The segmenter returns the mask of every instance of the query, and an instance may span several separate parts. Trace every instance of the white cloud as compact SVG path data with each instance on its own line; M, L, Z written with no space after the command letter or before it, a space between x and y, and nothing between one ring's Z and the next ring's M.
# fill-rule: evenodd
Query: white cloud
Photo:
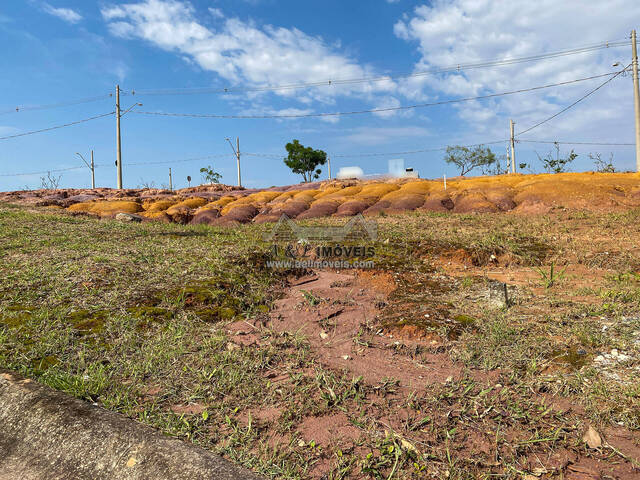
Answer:
M395 25L394 30L398 37L416 45L421 56L414 68L418 71L501 58L516 58L628 38L635 19L640 18L640 4L634 0L610 0L606 2L591 2L587 5L577 0L500 1L494 0L436 0L429 6L419 6ZM467 70L462 72L423 77L399 82L399 92L410 98L419 98L429 91L443 98L487 94L559 82L616 70L610 66L619 59L625 66L629 61L629 46L509 66ZM567 113L531 132L530 137L539 137L615 141L625 141L632 137L631 127L622 122L631 115L631 88L629 78L619 78ZM455 107L472 132L483 132L503 137L507 134L508 118L512 116L518 124L517 132L553 114L605 80L598 79L569 86L503 97L495 100L460 104Z
M59 18L69 23L73 24L77 23L81 21L83 17L78 13L72 9L68 8L56 8L47 3L42 3L42 10L51 15Z
M211 15L215 18L224 18L224 14L221 9L211 7L208 9Z
M236 18L225 18L220 28L208 27L198 21L194 7L186 1L170 0L145 0L138 3L125 4L103 8L102 13L112 34L124 38L139 38L165 50L174 52L191 59L204 70L215 72L228 82L257 85L278 85L316 82L320 80L360 78L374 75L375 71L331 47L321 38L308 35L296 28L285 28L268 25L260 26L253 22L246 22ZM325 86L309 89L286 89L275 91L276 95L294 98L303 102L320 101L331 103L339 95L358 95L365 99L395 89L395 82L380 82L375 84L337 85ZM215 16L223 13L215 9Z

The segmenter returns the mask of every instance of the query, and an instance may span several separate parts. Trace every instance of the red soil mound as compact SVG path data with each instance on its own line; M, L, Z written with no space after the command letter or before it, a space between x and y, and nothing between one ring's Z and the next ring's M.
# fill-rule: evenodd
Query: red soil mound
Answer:
M141 214L145 219L166 221L222 224L256 222L276 222L283 213L291 218L306 219L330 216L351 216L361 213L369 215L415 210L458 213L491 212L539 213L558 208L573 210L619 211L640 206L640 176L634 174L565 173L567 174L515 175L448 179L446 192L441 180L399 179L364 181L329 181L260 190L246 190L223 185L201 186L174 192L163 190L114 190L108 189L82 190L76 189L51 191L45 190L0 193L0 201L20 203L55 208L65 208L70 211L111 218L120 212Z

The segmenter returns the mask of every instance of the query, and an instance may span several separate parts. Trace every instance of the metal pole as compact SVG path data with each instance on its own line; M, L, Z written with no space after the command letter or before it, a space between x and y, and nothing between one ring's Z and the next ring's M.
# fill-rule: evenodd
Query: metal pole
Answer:
M117 132L117 158L116 162L117 166L117 189L123 189L122 180L122 167L121 144L121 128L120 123L121 119L120 106L120 98L119 91L120 93L119 84L116 87L116 118L117 126L116 124Z
M331 166L330 157L328 157L328 178L330 181L332 177L331 176Z
M635 132L636 154L636 171L640 173L640 90L638 72L638 59L636 41L636 30L632 30L631 34L632 52L632 67L633 73L634 95L635 117Z
M94 156L94 152L95 151L91 150L91 164L92 184L92 189L95 189L95 175Z
M236 146L237 166L237 174L238 180L237 178L238 187L242 187L241 180L240 157L241 156L240 152L239 141L239 137L237 137L236 140Z
M172 180L172 174L171 167L169 167L169 187L170 191L173 191Z
M515 147L514 128L514 124L513 120L510 119L510 134L511 156L511 173L516 173L515 162Z

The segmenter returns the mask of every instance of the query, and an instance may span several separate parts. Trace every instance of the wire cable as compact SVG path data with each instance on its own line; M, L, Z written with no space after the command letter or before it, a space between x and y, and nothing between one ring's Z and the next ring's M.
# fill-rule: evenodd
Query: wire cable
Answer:
M457 99L446 100L435 102L394 107L342 112L332 112L300 114L260 115L239 115L205 114L177 113L142 111L133 111L132 113L140 115L151 115L173 117L206 118L233 119L261 119L284 118L303 118L320 117L341 116L374 113L397 111L420 108L473 101L539 90L554 87L561 86L613 75L615 77L622 72L612 72L578 79L511 91Z
M123 164L123 166L153 165L170 164L190 162L203 160L215 158L229 157L229 154L212 154L205 156L188 158L179 160L173 160L153 162L143 162Z
M618 72L601 84L587 93L571 104L564 108L559 111L553 115L534 125L514 135L516 137L532 130L546 123L564 113L596 92L612 81L627 70L631 65L630 63L628 66Z
M135 94L142 95L182 95L226 93L244 93L287 90L325 86L346 85L361 83L378 82L406 78L413 78L444 73L459 72L471 69L510 65L591 52L603 49L620 47L629 45L629 39L624 41L604 42L598 44L561 51L516 58L492 60L475 63L459 64L417 72L394 75L346 79L331 79L322 81L293 84L271 85L252 87L225 88L199 87L150 90L134 90Z
M103 114L88 118L64 124L37 130L1 137L0 136L0 140L5 140L25 136L45 132L63 128L91 121L97 119L109 116L115 114L115 111L111 111L113 112Z
M71 106L89 103L94 102L112 97L114 94L106 94L98 96L89 97L72 101L62 102L51 104L27 106L18 106L12 109L0 111L0 115L25 111L42 110L58 108L67 106Z
M52 173L64 172L73 170L77 170L87 168L86 166L79 166L77 167L72 167L60 169L51 169L44 171L24 173L18 173L0 174L0 178L1 177L24 176L37 175Z
M424 149L405 151L394 152L372 153L339 154L328 154L329 157L334 158L372 157L383 156L406 155L442 151L446 150L449 146L444 146L438 147ZM487 145L501 144L509 141L506 139L502 140L465 145L461 145L460 147L469 148ZM284 155L272 154L252 153L244 152L243 155L248 156L272 158L284 158Z
M635 143L622 143L600 142L583 142L557 141L535 140L530 140L518 139L517 142L522 143L550 144L576 145L581 145L604 146L635 146Z

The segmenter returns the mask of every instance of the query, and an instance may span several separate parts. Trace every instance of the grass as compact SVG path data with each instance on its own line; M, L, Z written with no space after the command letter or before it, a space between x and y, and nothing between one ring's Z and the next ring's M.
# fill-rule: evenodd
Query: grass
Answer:
M224 327L228 322L265 319L287 277L295 272L277 272L264 266L269 247L260 240L270 226L214 227L146 223L129 224L0 205L0 365L76 396L194 442L272 478L316 478L321 470L330 478L520 478L536 470L528 459L583 450L580 431L589 422L600 428L613 424L640 430L640 388L633 378L640 348L640 290L637 212L543 216L417 214L379 217L379 241L375 243L377 269L392 273L400 289L389 297L378 321L390 329L409 323L439 335L438 346L398 347L388 355L405 355L424 363L434 354L444 355L463 367L463 378L440 383L425 382L424 390L406 391L395 378L372 385L346 371L329 370L319 362L307 339L298 334L257 328L252 346L238 345ZM343 415L358 434L334 443L303 441L298 428L308 419ZM514 276L517 292L512 308L492 309L481 301L489 270ZM593 363L594 356L616 348L636 359L609 372ZM546 400L554 393L585 409L583 415L565 411ZM440 260L457 251L463 263L458 277ZM323 299L305 289L302 299L307 309L320 305ZM370 348L366 331L354 335L354 346ZM546 463L550 477L565 475L561 467ZM572 274L571 266L583 266L590 274ZM527 279L534 266L545 274ZM558 282L557 265L563 265L563 282ZM441 313L427 322L423 312ZM328 219L314 223L334 224L340 220Z

